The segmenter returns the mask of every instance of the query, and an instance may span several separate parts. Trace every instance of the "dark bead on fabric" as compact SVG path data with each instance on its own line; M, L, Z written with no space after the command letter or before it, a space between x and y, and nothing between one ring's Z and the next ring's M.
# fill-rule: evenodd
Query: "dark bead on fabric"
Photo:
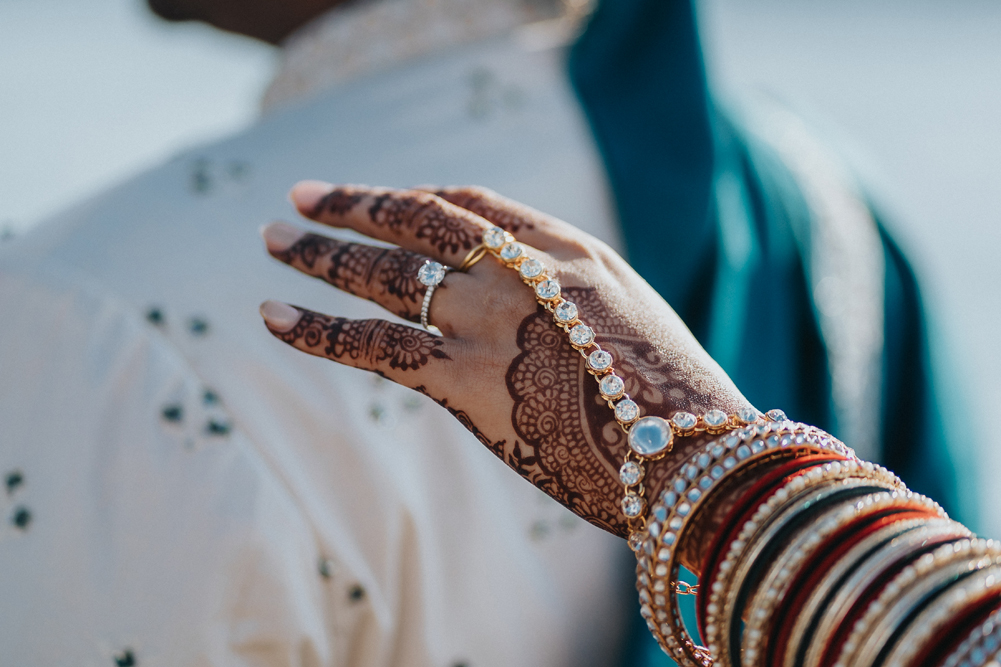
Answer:
M5 477L5 483L8 494L13 494L24 482L24 477L22 472L18 470L12 470Z
M113 656L115 667L137 667L138 663L134 653L131 649L125 649Z
M28 527L32 520L32 513L25 507L17 507L15 510L11 518L11 523L16 527L22 530L27 530Z
M161 308L153 306L146 311L145 317L148 322L156 326L161 326L165 324L166 318Z
M349 599L353 602L359 602L365 598L366 593L363 587L359 585L354 585L349 592Z
M174 423L182 422L183 418L183 407L178 404L172 404L163 408L161 414L162 418L166 421Z
M208 435L215 436L224 436L229 434L231 430L231 426L228 422L215 420L216 419L210 419L206 426L206 431Z

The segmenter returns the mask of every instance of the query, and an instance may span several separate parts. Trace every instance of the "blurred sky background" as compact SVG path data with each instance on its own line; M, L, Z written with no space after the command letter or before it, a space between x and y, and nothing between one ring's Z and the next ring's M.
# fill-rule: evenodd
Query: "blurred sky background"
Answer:
M875 183L896 235L915 264L947 346L948 361L959 383L956 421L971 424L981 460L969 473L971 484L978 475L984 498L979 528L986 536L1001 536L1001 432L991 418L1001 401L1001 264L996 257L1001 244L1001 3L996 0L703 0L702 9L708 64L719 85L730 92L765 91L839 128ZM189 146L233 133L253 122L260 93L276 67L272 48L196 25L167 25L149 15L142 0L0 0L0 236L15 236L42 219Z

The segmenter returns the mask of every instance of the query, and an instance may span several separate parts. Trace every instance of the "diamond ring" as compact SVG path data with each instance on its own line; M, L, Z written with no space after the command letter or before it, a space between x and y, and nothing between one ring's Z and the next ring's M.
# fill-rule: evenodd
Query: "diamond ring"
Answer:
M424 297L421 310L421 324L428 331L432 333L441 334L440 330L428 321L429 308L432 296L436 288L443 280L450 267L446 267L438 262L431 260L426 260L417 273L417 277L419 282L427 287Z

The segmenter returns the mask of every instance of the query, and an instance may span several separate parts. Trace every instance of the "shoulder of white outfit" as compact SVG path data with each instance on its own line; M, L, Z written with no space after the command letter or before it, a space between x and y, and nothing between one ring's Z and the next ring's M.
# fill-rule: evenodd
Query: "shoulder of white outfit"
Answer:
M129 306L93 288L80 275L43 273L34 279L0 268L0 369L0 464L6 489L0 496L0 541L5 563L0 575L0 645L11 664L110 664L130 651L150 664L224 664L208 657L209 646L228 646L227 658L252 655L261 642L294 654L307 644L325 660L333 650L323 627L331 622L317 568L318 542L295 497L270 468L252 440L236 426L226 408L169 342L134 316ZM254 619L254 623L239 625L238 619Z

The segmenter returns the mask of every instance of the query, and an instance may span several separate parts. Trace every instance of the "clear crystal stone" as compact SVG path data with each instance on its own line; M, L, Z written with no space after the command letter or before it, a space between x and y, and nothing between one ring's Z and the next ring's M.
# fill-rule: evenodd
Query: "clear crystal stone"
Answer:
M613 399L619 397L624 391L624 383L621 377L614 374L610 374L602 378L599 384L599 390L604 397Z
M636 494L632 493L628 493L623 498L621 504L623 513L630 518L634 518L638 516L643 512L644 502L642 498Z
M612 364L612 357L608 352L601 350L594 350L588 357L588 365L592 370L599 371L603 371L609 368Z
M737 416L740 421L745 424L750 424L755 422L758 418L758 412L752 408L743 408L738 411Z
M772 409L767 412L766 415L771 421L775 422L786 421L787 417L783 410L777 409Z
M694 502L698 501L701 497L702 493L699 489L692 489L688 491L687 497L689 501Z
M506 261L511 261L516 259L522 255L524 250L522 246L516 242L512 242L503 247L500 252L500 257Z
M666 519L667 513L666 509L663 505L659 505L655 507L653 511L655 518L662 522Z
M703 490L707 490L713 485L713 480L708 476L703 476L699 481L699 485Z
M589 345L594 341L595 335L593 330L583 323L579 323L570 329L569 334L570 341L576 346L585 347Z
M560 292L560 284L554 279L548 279L540 282L536 285L535 290L538 297L548 300L557 297Z
M652 522L648 527L648 532L650 536L655 538L660 536L660 524L656 522Z
M439 284L444 278L446 271L444 265L432 260L427 260L420 268L417 275L419 282L426 286L431 286Z
M713 469L709 472L714 479L718 479L722 477L724 473L724 469L718 465L713 467Z
M676 478L673 482L673 487L677 493L684 493L688 486L686 481L682 478Z
M507 241L507 235L504 230L499 227L492 227L484 232L482 239L485 246L495 250L502 247Z
M678 498L677 494L672 491L665 491L662 495L662 500L666 507L673 507L676 502L677 502Z
M555 308L554 313L556 320L562 323L568 323L577 319L578 312L577 307L573 302L568 301L564 301Z
M703 417L704 422L711 428L717 428L724 425L728 420L728 415L720 410L714 409L705 413Z
M676 540L676 534L672 532L667 532L669 533L665 533L662 539L663 543L669 546L673 545Z
M532 258L528 258L523 261L519 267L519 272L522 277L528 279L537 277L543 273L544 267L537 259Z
M615 416L617 420L624 423L628 423L634 421L639 415L639 407L635 402L629 399L623 399L616 404L615 409Z
M631 533L628 540L629 546L634 552L637 552L643 548L643 543L646 538L642 532L637 531Z
M752 453L750 449L746 445L742 445L736 449L736 454L738 458L742 460L750 457Z
M659 417L649 416L637 420L630 429L628 438L629 444L633 451L642 456L651 456L659 454L669 449L673 443L673 434L667 421Z
M638 464L632 461L626 461L621 467L619 473L620 479L624 485L629 486L637 484L643 477L644 471Z
M678 506L676 511L679 515L683 517L688 515L691 510L691 506L687 503L683 503Z
M674 414L671 419L672 423L678 428L682 430L687 430L695 427L698 418L692 413L682 411Z

